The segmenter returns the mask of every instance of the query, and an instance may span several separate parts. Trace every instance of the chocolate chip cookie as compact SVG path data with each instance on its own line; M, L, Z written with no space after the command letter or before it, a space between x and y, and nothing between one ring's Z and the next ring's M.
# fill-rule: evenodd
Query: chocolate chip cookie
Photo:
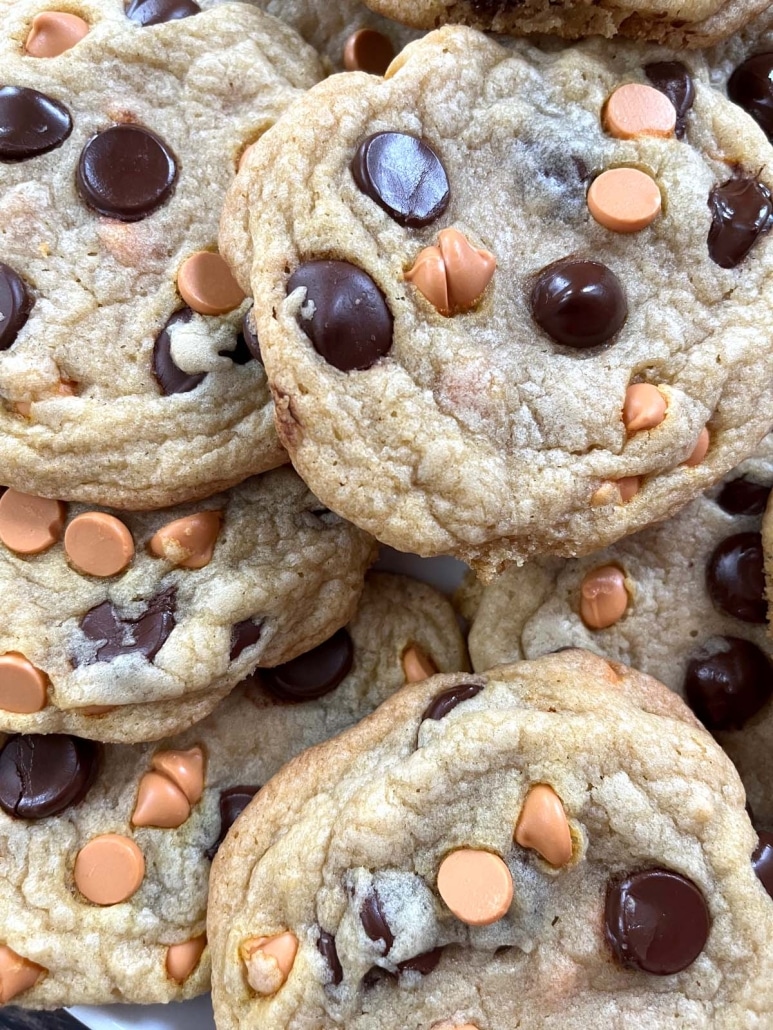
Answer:
M213 867L208 929L213 958L213 997L218 1030L307 1026L364 1030L445 1028L495 1030L626 1026L715 1028L768 1025L773 1009L768 941L773 930L773 903L759 877L770 883L771 851L758 841L744 810L744 792L732 764L676 696L651 678L583 652L572 651L474 676L439 676L401 692L357 727L289 764L262 792L225 843Z
M156 739L178 731L209 714L219 699L256 667L280 664L328 637L352 616L374 551L370 538L323 507L290 469L278 469L205 501L147 513L124 513L32 497L10 489L0 495L0 590L9 614L0 628L0 731L30 733L70 732L98 740L133 741Z
M746 28L710 51L707 55L712 83L726 92L729 98L754 118L765 133L769 140L773 140L773 86L770 81L773 70L773 7L767 5L766 11L750 22Z
M374 575L352 622L314 650L242 684L209 719L180 736L151 746L101 745L69 735L7 737L0 747L0 841L4 856L0 887L0 1000L37 1008L86 1003L171 1001L193 996L209 988L210 962L204 934L209 864L232 823L262 785L289 757L355 722L404 683L416 681L437 671L466 668L465 649L450 605L431 588L400 576Z
M69 11L52 10L45 0L18 0L4 8L0 33L0 212L0 482L36 495L130 508L160 507L209 495L286 460L272 425L272 408L249 302L216 249L221 202L245 148L266 130L295 97L324 73L315 55L288 27L246 4L229 4L187 19L159 0L84 0Z
M768 436L756 457L745 462L720 485L688 506L678 516L589 557L568 561L545 559L509 570L484 590L470 635L470 650L475 669L483 669L565 647L580 647L632 665L660 679L683 697L737 763L756 821L773 830L773 645L768 634L760 523L773 482L773 436Z
M752 452L770 426L773 350L762 327L773 314L773 249L767 234L773 218L773 154L757 128L732 103L657 50L576 47L543 54L524 44L513 53L472 29L448 27L408 46L382 81L351 74L315 86L252 151L226 202L220 242L244 289L254 289L258 332L275 401L279 432L299 472L325 504L396 548L421 554L453 553L488 576L505 563L543 553L575 554L595 549L673 512Z

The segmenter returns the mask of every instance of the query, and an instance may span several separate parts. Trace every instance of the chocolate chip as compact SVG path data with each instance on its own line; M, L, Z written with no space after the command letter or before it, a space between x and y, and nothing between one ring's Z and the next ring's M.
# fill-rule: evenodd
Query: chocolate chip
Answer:
M663 61L649 64L645 66L644 71L653 86L668 97L676 110L677 116L675 131L678 138L683 138L685 134L686 115L692 107L695 99L695 92L693 80L688 70L681 62L673 61Z
M35 820L54 816L83 800L98 774L101 758L101 747L96 742L66 735L46 735L33 734L25 736L10 736L0 751L0 808L9 815L18 819Z
M691 881L680 875L664 869L654 869L635 874L608 886L605 905L606 937L618 962L624 966L663 976L675 974L689 967L701 953L708 938L710 927L708 906L702 893Z
M221 791L219 806L220 810L220 829L218 837L206 852L207 858L212 861L232 826L256 794L262 788L259 786L237 786Z
M248 619L233 625L231 636L230 659L232 661L238 658L247 648L252 646L257 643L260 638L263 623L260 621L256 622L252 619Z
M764 559L760 533L747 532L731 536L720 543L715 549L709 560L706 573L707 588L713 604L718 610L748 623L764 623L767 619L767 604L765 595Z
M239 364L245 364L252 358L263 364L262 355L255 325L253 307L244 314L241 331L238 338L236 351L240 353L246 352L247 357L243 360L233 354L229 355Z
M384 941L383 954L387 954L394 943L394 936L384 914L379 896L374 886L371 892L365 899L360 910L360 918L365 932L369 938L375 942Z
M341 629L327 640L310 651L274 668L262 670L262 680L267 690L282 700L300 702L319 698L333 691L351 671L354 658L354 646L347 629Z
M131 0L126 9L126 17L138 24L144 26L155 25L192 16L201 12L199 5L192 0Z
M256 358L255 354L244 330L247 319L247 315L245 315L241 331L237 335L235 347L231 350L223 350L218 352L220 356L227 357L236 364L242 366L247 364ZM258 355L257 360L261 361L259 347L257 347ZM255 338L255 345L257 345L257 338Z
M443 214L449 202L450 190L447 175L440 158L428 144L409 134L398 132L381 132L367 138L359 146L351 165L352 174L360 190L382 207L399 225L417 228L429 225Z
M441 693L429 704L422 717L422 721L430 719L440 721L461 703L472 698L482 691L483 686L472 682L455 686Z
M531 296L532 313L537 324L554 340L561 345L578 349L592 348L609 342L624 325L628 313L627 300L620 281L610 269L598 262L579 260L564 260L549 266L540 273L534 285Z
M0 350L6 350L12 346L19 332L26 322L33 305L33 299L24 282L18 274L8 265L0 262Z
M0 88L0 160L17 162L40 156L60 146L72 131L72 119L66 107L58 101L33 89L7 85Z
M366 272L347 262L319 260L306 262L295 271L288 282L288 294L300 287L306 288L305 304L313 304L313 314L309 318L302 308L299 314L300 325L318 352L329 364L342 371L365 370L390 351L393 335L393 318L382 292Z
M773 53L763 53L751 57L738 66L729 79L727 88L730 99L741 107L755 119L769 138L773 141Z
M736 267L746 256L761 234L770 230L773 213L773 200L767 187L753 178L738 177L714 188L709 197L709 207L712 213L712 223L708 238L708 248L711 259L722 268L730 269Z
M773 898L773 834L762 831L759 835L759 843L752 856L752 867L768 894Z
M709 730L728 730L739 729L763 707L773 695L773 666L761 649L749 641L734 637L719 637L709 641L688 663L684 683L684 691L691 708Z
M343 972L338 955L334 936L320 929L317 945L318 950L326 962L330 971L332 984L338 986L343 981Z
M147 603L144 613L137 617L123 617L111 602L106 601L87 612L81 620L81 629L88 639L95 642L101 642L94 655L87 659L75 654L73 658L75 666L100 662L108 662L124 655L141 655L152 662L176 626L175 608L176 588L170 588L158 594Z
M742 476L725 484L716 499L716 503L725 511L731 515L744 516L761 516L765 512L772 487L761 484Z
M153 372L164 394L168 396L175 394L189 392L197 387L204 379L207 373L190 374L183 371L173 361L171 353L171 330L176 325L189 323L193 315L192 309L185 307L172 315L168 320L155 341L153 353Z
M134 222L149 216L165 203L173 191L177 176L176 159L167 144L156 134L139 125L121 124L107 129L92 137L81 152L76 178L79 191L85 202L99 214L125 222Z
M416 972L422 975L428 975L437 967L443 952L443 947L439 947L404 961L398 964L398 969L399 973Z

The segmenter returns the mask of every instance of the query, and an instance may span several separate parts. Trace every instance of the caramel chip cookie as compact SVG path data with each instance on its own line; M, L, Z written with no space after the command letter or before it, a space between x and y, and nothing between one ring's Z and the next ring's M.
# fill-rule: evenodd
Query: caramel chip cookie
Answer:
M290 469L278 469L202 502L148 513L124 513L36 498L7 489L0 497L0 591L9 614L0 629L0 731L30 733L72 732L87 738L128 742L160 738L185 728L209 713L220 698L257 666L276 666L322 641L346 622L354 611L374 549L369 537L324 508Z
M213 867L208 929L213 958L213 997L218 1030L280 1030L292 1026L377 1030L590 1028L628 1025L654 1028L730 1028L768 1025L773 1009L770 950L762 945L773 932L773 903L759 878L770 876L744 808L744 790L729 760L676 696L651 678L579 650L474 676L439 676L401 692L356 728L296 759L266 787L224 845Z
M282 666L253 676L234 692L211 717L183 735L149 746L101 745L68 735L7 737L0 747L0 841L5 858L0 879L0 1001L44 1009L66 1004L168 1001L191 997L208 989L210 968L204 925L210 862L231 825L261 786L293 755L352 724L406 682L414 682L437 671L466 668L464 646L450 605L431 588L402 577L374 575L352 622L315 649Z
M770 425L773 355L765 326L773 314L773 250L767 233L773 221L773 153L757 127L723 96L654 49L579 47L541 54L526 44L511 52L471 28L447 28L408 45L383 81L356 75L334 77L309 91L253 149L226 202L220 242L244 289L254 289L258 330L275 402L279 433L300 473L325 504L404 552L460 556L488 576L506 563L545 553L588 552L670 514L753 452Z
M469 637L473 667L481 670L565 647L581 647L633 665L656 677L683 696L733 759L742 777L756 822L773 830L773 646L768 633L760 525L773 481L773 436L768 436L758 454L735 470L724 482L688 506L676 517L591 556L570 561L543 559L508 571L484 590Z
M222 201L243 152L322 71L314 52L287 26L246 4L223 4L217 9L179 20L176 6L157 0L87 0L60 10L41 0L19 0L4 7L0 32L0 413L0 482L37 495L136 509L158 507L207 496L287 460L273 428L272 407L249 302L217 250L217 227Z

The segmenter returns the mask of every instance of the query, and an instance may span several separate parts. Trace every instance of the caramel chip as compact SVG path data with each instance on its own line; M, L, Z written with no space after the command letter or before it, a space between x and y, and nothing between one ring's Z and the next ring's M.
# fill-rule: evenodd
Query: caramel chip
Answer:
M19 955L8 946L2 945L0 949L0 1004L6 1004L16 997L34 986L46 970L41 966Z
M37 400L48 399L58 397L70 397L75 396L78 383L71 380L61 380L53 394L47 394L42 397L34 398ZM13 406L16 411L25 417L31 416L32 401L16 401Z
M667 400L655 385L644 383L630 384L626 392L623 410L623 421L628 432L632 433L655 428L663 422L666 416L667 406Z
M214 547L220 532L223 516L220 511L204 511L171 522L159 529L149 543L149 549L155 556L163 558L183 568L198 569L207 565L212 558Z
M605 481L596 490L590 500L591 505L596 507L608 504L617 504L626 503L634 497L641 488L641 477L633 476L629 477L623 477L618 480Z
M141 851L132 839L116 834L108 834L94 838L80 850L75 861L74 878L76 887L86 899L98 905L107 906L121 903L129 899L140 887L145 875L145 862Z
M251 938L241 944L241 955L247 970L247 979L250 986L256 993L265 996L274 994L284 985L293 967L298 947L297 938L290 930L274 936Z
M587 201L591 215L599 224L612 231L624 234L638 232L649 226L660 214L662 203L660 190L650 175L633 168L617 168L605 171L594 180L588 192Z
M148 772L140 780L136 804L131 821L134 826L151 826L159 828L178 828L189 818L191 806L184 793L167 777L156 772Z
M31 28L25 43L25 50L30 56L38 58L50 58L58 56L73 47L89 33L89 24L77 15L58 11L45 11L38 14L33 18Z
M395 55L394 47L390 39L381 32L367 28L363 28L350 35L345 44L343 52L343 66L348 71L361 71L376 75L383 76Z
M584 622L589 629L600 630L612 626L622 618L627 609L629 598L625 585L625 578L623 572L615 566L610 565L598 568L586 574L581 585L581 594L580 613Z
M206 935L204 934L185 942L168 946L165 965L168 976L180 985L185 982L198 965L207 943Z
M134 544L132 536L126 525L114 516L101 512L88 512L77 516L68 526L64 538L64 545L68 558L80 572L99 577L110 577L123 571L134 557Z
M438 872L437 885L441 898L456 917L469 925L478 926L488 925L501 919L509 910L513 896L513 883L509 869L500 857L487 851L468 849L460 849L449 854L442 862Z
M455 229L443 229L439 234L439 245L426 248L420 252L413 267L405 273L405 279L413 284L441 314L448 315L464 312L475 306L493 277L496 267L496 259L489 251L474 248L463 234Z
M66 507L62 502L33 496L8 489L0 498L0 541L11 550L22 555L32 555L41 553L53 546L60 538L66 515Z
M683 463L685 466L692 467L699 465L705 458L709 448L710 442L710 435L707 427L704 427L700 433L694 449L690 456Z
M403 654L402 661L406 684L420 682L436 674L438 670L432 659L425 654L423 650L416 645L410 645Z
M206 315L223 315L238 307L245 300L245 295L236 282L228 265L218 252L198 251L187 258L179 269L177 283L178 289L184 301L193 311Z
M572 860L572 841L569 825L562 802L553 789L549 785L539 784L529 790L519 817L515 832L515 840L521 847L534 849L550 864L557 867L563 867Z
M622 139L631 139L640 136L670 137L674 135L677 118L676 109L666 95L651 86L631 83L620 87L612 94L607 102L603 115L604 127L612 136Z
M192 805L198 802L202 796L204 784L204 753L200 747L194 747L185 751L168 751L158 752L152 759L152 768L165 776L180 789L187 799Z
M0 656L0 710L20 714L31 714L42 710L47 704L48 677L21 654L14 652L9 652Z

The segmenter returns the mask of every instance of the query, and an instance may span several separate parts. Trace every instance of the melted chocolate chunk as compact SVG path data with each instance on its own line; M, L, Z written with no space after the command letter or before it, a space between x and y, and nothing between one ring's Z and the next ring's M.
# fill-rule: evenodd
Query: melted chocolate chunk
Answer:
M173 192L177 177L177 166L175 157L168 145L155 133L139 125L121 124L110 127L91 138L84 147L79 160L76 179L79 192L86 203L101 215L126 222L139 221L151 215L166 202Z
M675 130L677 138L683 138L686 130L686 115L693 106L695 97L694 82L688 70L681 62L673 61L667 61L648 64L644 69L646 75L653 86L669 98L676 111L677 117Z
M360 918L364 929L368 937L375 942L384 941L383 953L387 954L394 943L394 936L384 914L380 899L374 886L371 892L365 899L360 910Z
M106 601L87 612L81 620L80 629L90 641L101 642L92 658L86 659L74 654L73 659L74 665L92 664L96 662L109 662L121 656L139 654L152 662L176 626L175 608L176 589L172 587L158 594L147 603L144 613L137 617L123 617L111 602Z
M252 619L247 619L233 626L231 638L230 659L232 661L238 658L247 648L252 646L257 643L260 638L262 627L262 621L255 621Z
M627 300L621 282L609 268L595 261L565 260L549 266L542 271L537 278L531 294L531 307L534 320L557 344L575 349L586 349L608 344L624 325L628 312Z
M0 752L0 809L16 819L35 820L54 816L82 801L95 781L101 762L101 746L96 742L67 735L32 735L12 736L7 739Z
M17 273L8 265L0 262L0 350L7 350L14 343L19 332L26 322L33 305L33 299L25 283Z
M354 659L354 646L347 629L341 629L326 641L310 651L274 668L261 670L262 681L266 689L281 700L299 702L317 699L333 691L350 672Z
M181 19L200 13L202 8L193 0L130 0L126 8L126 17L136 23L143 26L150 26Z
M171 353L171 331L176 325L189 323L193 315L191 308L185 307L172 315L168 320L155 341L153 353L153 372L164 394L168 396L174 394L190 392L198 386L204 379L207 373L190 374L183 371L173 361Z
M725 511L731 515L744 516L761 516L765 512L772 487L761 484L742 476L725 484L716 499L716 503Z
M608 886L605 909L606 937L618 962L623 966L662 976L673 975L689 967L698 958L706 943L710 929L709 911L704 896L694 883L679 874L663 869L654 869L634 874Z
M727 538L716 547L708 562L706 577L707 588L713 604L718 610L748 623L764 623L767 619L767 603L765 597L764 560L760 533L747 532Z
M352 174L360 190L382 207L399 225L417 228L429 225L443 214L449 202L450 189L445 169L439 157L428 144L409 134L398 132L381 132L367 138L360 144L351 165Z
M60 146L72 132L72 119L66 107L58 101L31 88L6 85L0 88L0 160L12 162L24 161L44 154Z
M250 308L245 314L243 319L241 336L244 340L246 346L252 357L263 365L263 361L256 329L253 308Z
M398 969L400 974L408 972L416 972L422 975L429 975L437 967L443 952L443 947L439 947L404 961L398 964Z
M759 843L752 856L752 865L755 873L769 895L773 898L773 834L762 831L759 835Z
M708 642L689 662L685 674L684 691L691 708L708 729L714 731L739 729L763 707L773 695L773 666L761 649L749 641L733 637L720 637Z
M482 691L482 685L473 683L467 683L455 686L443 692L433 699L422 716L422 722L429 719L437 721L441 720L460 704L472 698Z
M712 223L708 238L708 246L711 259L722 268L730 269L736 267L746 256L761 235L769 231L773 214L773 199L767 187L755 179L748 177L738 177L714 188L709 197L709 206L712 213Z
M332 366L342 371L367 370L391 349L393 338L393 318L382 292L366 272L347 262L322 260L305 262L291 275L287 288L288 294L301 287L306 289L305 305L299 314L299 323L317 351ZM309 301L315 310L310 318L305 316L304 310Z
M318 950L325 960L330 972L332 984L337 986L343 981L343 972L338 955L334 936L320 929L317 945Z
M216 840L206 853L207 858L212 861L232 826L256 794L262 788L259 786L237 786L221 791L219 806L220 810L220 831Z
M738 66L728 81L728 94L731 100L740 106L755 119L769 138L773 141L773 53L765 53L752 56Z

